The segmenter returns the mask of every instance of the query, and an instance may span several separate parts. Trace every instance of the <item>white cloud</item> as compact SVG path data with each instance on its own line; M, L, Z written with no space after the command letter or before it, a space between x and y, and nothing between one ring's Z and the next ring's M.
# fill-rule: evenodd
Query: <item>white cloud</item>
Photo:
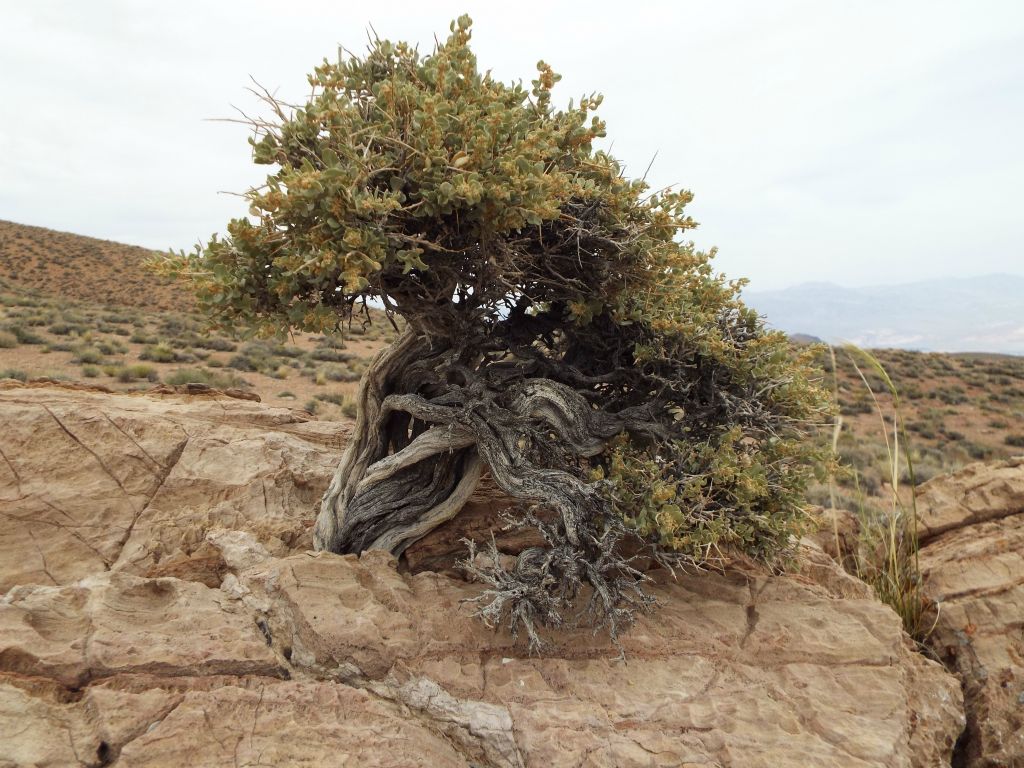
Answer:
M5 8L5 44L0 51L0 85L6 102L0 142L0 217L157 247L188 247L245 211L240 201L217 191L241 190L261 177L249 160L245 129L204 119L230 115L232 104L254 109L248 76L297 99L306 91L305 75L323 56L334 57L339 43L358 50L365 44L368 22L383 36L417 41L426 49L467 8L476 21L474 36L481 63L503 79L530 78L537 59L549 60L563 75L563 99L600 89L615 153L638 175L658 151L649 179L656 185L679 183L698 194L692 212L703 225L694 238L703 246L720 245L719 267L733 276L749 275L758 289L826 279L852 285L999 271L1024 272L1017 192L1024 160L1024 4L1016 2L801 2L485 3L478 0L360 5L300 0L284 5L266 2L86 3L38 1Z

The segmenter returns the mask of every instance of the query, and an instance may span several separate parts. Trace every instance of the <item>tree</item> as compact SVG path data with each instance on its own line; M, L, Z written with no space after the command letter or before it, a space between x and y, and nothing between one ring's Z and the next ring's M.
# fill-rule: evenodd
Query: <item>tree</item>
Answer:
M547 546L525 550L508 570L497 558L470 558L466 567L489 585L478 600L482 617L526 632L533 647L542 643L537 629L585 619L617 635L650 600L632 558L642 553L668 564L702 565L727 548L773 563L785 557L806 519L801 497L818 456L807 434L830 408L807 360L739 300L740 285L714 273L710 257L678 236L697 225L685 212L690 192L650 189L596 145L606 127L595 114L602 98L592 94L557 110L550 96L559 77L542 61L531 88L497 81L479 70L470 46L471 22L464 15L428 56L404 44L374 39L367 54L323 62L309 78L314 91L305 105L286 105L264 94L276 117L252 121L254 162L277 167L263 186L248 191L250 217L231 220L226 237L170 259L171 270L188 274L215 325L270 335L293 329L310 332L341 331L375 304L405 322L398 339L374 358L359 386L357 423L316 522L315 546L338 553L383 548L396 554L457 513L486 470L506 494L524 502L520 521L540 528Z

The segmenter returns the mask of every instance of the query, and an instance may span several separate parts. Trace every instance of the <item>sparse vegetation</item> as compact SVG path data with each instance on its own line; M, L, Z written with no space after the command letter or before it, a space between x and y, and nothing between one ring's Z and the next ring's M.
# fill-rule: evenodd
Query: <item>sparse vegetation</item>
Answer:
M218 372L203 368L180 368L164 378L165 383L173 385L182 385L192 383L198 383L221 389L246 387L247 383L244 379L236 375Z
M860 540L856 549L848 555L847 567L857 576L872 586L878 598L893 608L901 618L908 634L921 644L931 629L926 622L928 604L920 590L921 582L918 558L919 542L915 489L918 479L908 432L904 421L898 388L879 359L867 351L851 346L843 349L846 358L855 371L874 407L878 430L885 447L885 480L869 490L870 495L884 499L882 504L868 503L861 482L866 478L853 466L845 466L855 492L853 508L859 519ZM833 434L833 449L837 451L843 421L837 420ZM891 409L884 408L876 395L885 391L891 399ZM830 493L830 504L836 507L836 494ZM840 551L838 535L836 531L836 550ZM836 359L834 353L831 357L834 369Z

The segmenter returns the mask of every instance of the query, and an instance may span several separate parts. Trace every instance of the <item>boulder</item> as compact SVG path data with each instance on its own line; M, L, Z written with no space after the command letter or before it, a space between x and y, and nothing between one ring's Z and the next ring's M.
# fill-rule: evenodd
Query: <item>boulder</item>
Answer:
M415 565L379 552L340 556L306 550L317 497L338 458L337 426L306 422L292 412L247 402L176 394L141 396L12 387L0 391L0 418L14 417L17 427L1 435L0 497L19 536L0 539L6 593L0 599L0 766L175 765L530 766L946 766L963 724L959 684L939 665L915 652L896 615L810 542L802 547L794 570L774 575L738 562L720 572L672 575L652 571L659 608L640 617L618 649L606 636L581 629L553 633L543 654L530 656L523 643L474 619L471 600L482 588L453 575L454 530L438 531ZM64 543L86 539L76 553L94 553L80 562L35 533L44 525ZM481 497L469 523L483 531L496 508ZM51 449L77 458L53 456L31 436L32 425L49 430ZM528 543L514 532L502 545L509 552ZM112 537L94 519L119 526Z
M919 554L924 594L935 604L934 629L928 640L935 652L962 680L968 726L959 748L965 766L1024 766L1024 456L992 464L974 464L959 472L931 480L920 488L917 502L923 542Z

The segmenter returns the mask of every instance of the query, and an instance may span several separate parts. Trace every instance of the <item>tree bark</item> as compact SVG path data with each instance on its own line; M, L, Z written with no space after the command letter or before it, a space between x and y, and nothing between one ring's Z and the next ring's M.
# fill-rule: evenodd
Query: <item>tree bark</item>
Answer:
M593 624L609 625L612 636L632 619L632 606L646 607L651 600L638 588L643 578L618 551L617 543L629 533L620 518L611 512L600 483L587 480L587 459L601 453L610 438L627 428L651 434L658 428L642 409L612 415L593 407L584 392L549 378L526 378L526 367L513 376L507 363L488 370L486 363L467 364L465 350L447 347L409 330L374 358L360 382L356 427L324 498L314 532L315 548L341 554L381 548L399 556L407 547L458 513L472 494L485 466L498 487L512 498L525 502L521 521L539 528L548 545L522 551L513 570L505 570L494 551L493 565L482 569L467 561L467 570L492 587L481 595L478 614L492 624L508 613L513 631L523 625L533 648L540 644L537 625L560 625L584 583L592 589L588 607ZM535 515L534 505L555 514L553 518Z

